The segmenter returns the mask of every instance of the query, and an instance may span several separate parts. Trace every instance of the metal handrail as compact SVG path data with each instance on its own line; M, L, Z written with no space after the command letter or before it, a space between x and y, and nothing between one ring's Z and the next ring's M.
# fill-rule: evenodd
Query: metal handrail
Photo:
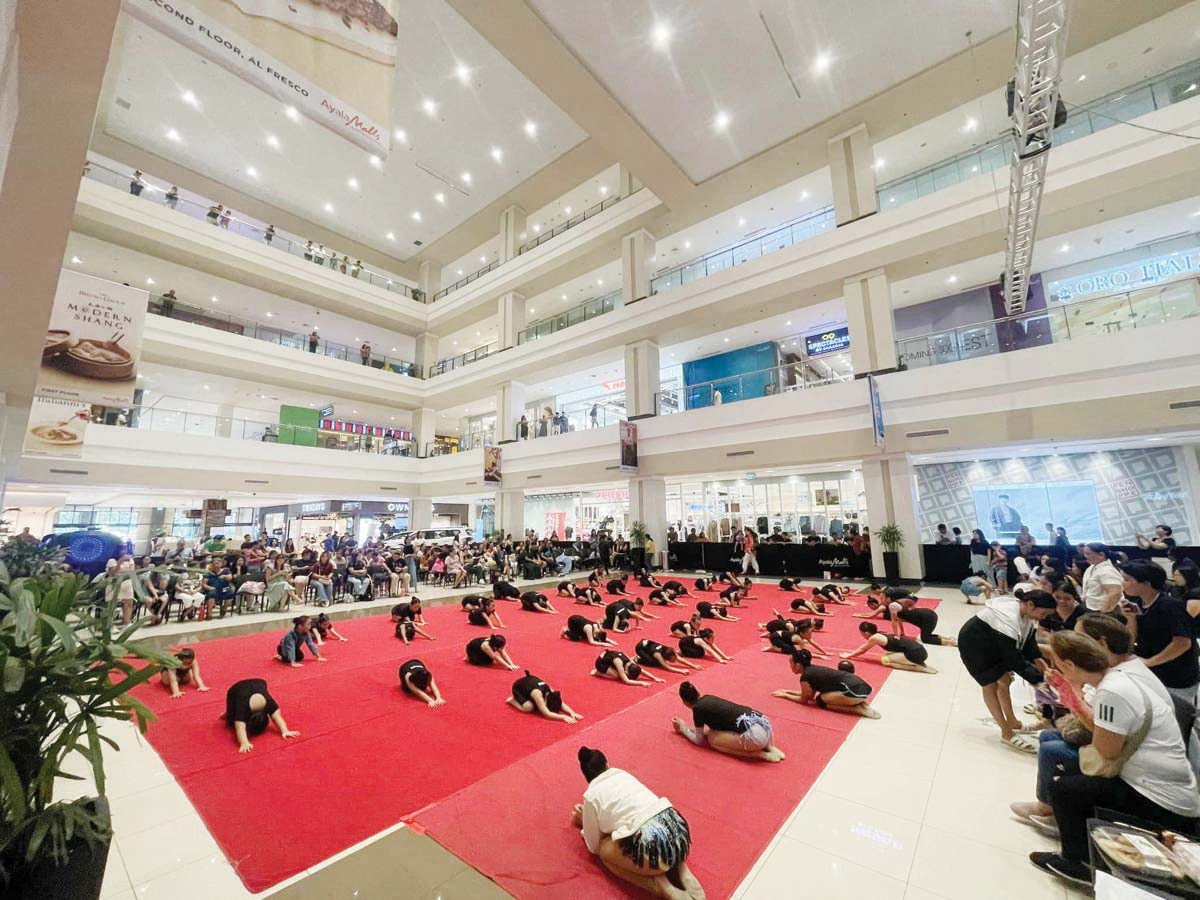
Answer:
M572 228L623 200L628 195L618 195L613 197L607 198L578 214L569 218L563 223L522 244L517 250L517 254L520 255L533 249Z
M655 415L669 415L695 409L793 392L798 390L854 380L852 376L833 375L818 377L810 376L807 359L796 362L738 374L706 382L684 385L655 393ZM751 379L756 385L761 382L762 386L754 396L744 396L745 379ZM693 398L704 402L688 402ZM725 393L733 394L727 400Z
M447 287L435 292L431 302L436 302L448 295L448 294L477 280L484 275L498 268L502 263L501 259L496 259L479 269L471 273Z
M528 342L565 329L613 311L623 291L619 289L601 296L592 298L554 315L545 317L529 325L518 333L517 338L518 346ZM582 315L575 315L578 310L582 310ZM588 311L596 308L595 312Z
M499 349L496 343L489 343L457 355L439 360L429 366L425 378L431 378L487 358Z

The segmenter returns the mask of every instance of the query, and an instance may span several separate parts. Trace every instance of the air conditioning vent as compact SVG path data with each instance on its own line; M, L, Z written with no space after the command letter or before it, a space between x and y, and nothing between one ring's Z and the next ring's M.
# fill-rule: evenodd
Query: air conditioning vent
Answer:
M265 485L271 483L267 480L253 479L245 479L243 483L250 484L261 484Z
M741 451L737 451L725 453L727 457L738 457L745 456L754 455L756 451L752 450L745 450Z
M540 473L536 475L531 475L527 476L528 481L529 480L534 480L539 479L543 477Z
M906 433L905 437L912 438L938 436L949 435L949 429L938 429L936 430L919 431Z
M414 246L418 246L419 247L423 245L423 242L420 240L414 240L413 242Z
M86 470L76 470L52 468L49 471L53 474L62 474L86 476L90 473Z
M123 109L127 110L131 109L131 103L123 98L121 97L115 97L115 104L119 107Z
M397 488L393 486L380 486L379 489L383 491L396 492Z
M1200 407L1200 400L1194 400L1192 401L1183 401L1169 404L1169 409L1174 410Z

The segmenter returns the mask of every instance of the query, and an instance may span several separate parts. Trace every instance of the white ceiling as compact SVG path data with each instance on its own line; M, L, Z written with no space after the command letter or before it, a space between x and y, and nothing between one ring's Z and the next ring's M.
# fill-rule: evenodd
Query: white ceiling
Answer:
M622 105L697 183L733 166L967 49L966 32L978 43L1014 25L1014 5L1006 0L858 0L854 2L770 0L730 3L719 0L596 0L588 4L531 0L538 13ZM728 117L725 128L717 127L717 116Z
M126 40L110 64L119 67L110 105L99 112L105 132L404 260L418 252L414 239L427 244L455 227L586 138L584 133L442 0L398 0L397 17L403 24L390 113L391 154L376 168L366 152L303 116L292 122L279 101L125 14ZM423 110L426 99L437 104L433 116ZM185 90L195 95L194 106L181 100ZM534 137L525 133L526 122L537 125ZM500 162L492 158L493 147L502 151ZM267 144L270 135L278 141L278 150ZM167 138L172 128L179 140Z

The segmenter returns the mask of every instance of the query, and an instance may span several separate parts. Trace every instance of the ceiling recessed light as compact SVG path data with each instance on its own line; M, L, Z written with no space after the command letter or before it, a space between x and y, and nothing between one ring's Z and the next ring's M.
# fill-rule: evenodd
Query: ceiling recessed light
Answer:
M247 166L245 171L248 176L253 178L257 178L259 173L256 167L252 166Z
M692 245L690 240L684 242L684 248L686 249L690 249Z
M206 384L202 386L204 390L210 390L210 386Z
M300 118L300 115L298 111L294 106L289 105L285 107L285 114L292 122L298 122Z
M1190 93L1194 92L1198 89L1199 83L1193 82L1185 89L1183 93Z
M531 312L529 313L535 313L536 311L535 309L531 307L529 311Z
M478 331L477 329L476 336L478 336L476 337L481 336L481 331Z
M396 239L394 232L388 231L385 236L387 240L392 241Z
M744 227L748 221L744 217L739 217L738 222L738 227Z
M357 179L353 176L348 179L347 184L350 189L355 190L359 190L359 183Z
M400 143L407 143L408 140L407 135L405 130L401 128L397 128L393 130L393 135L396 141Z
M1058 249L1060 253L1064 253L1069 252L1070 248L1070 243L1063 243Z
M371 166L377 169L381 169L383 164L381 158L378 156L373 154L369 156L369 162Z
M502 162L503 158L503 152L501 148L494 146L490 149L490 155L493 160L498 163Z
M974 132L978 127L979 123L977 118L973 117L968 117L965 122L963 127L963 131L968 132Z
M808 190L803 190L800 195L800 200L804 200L808 199L810 195Z
M463 172L460 176L460 180L464 183L468 185L472 184L472 177L470 172Z
M722 339L724 343L728 343L730 339L727 337L726 337Z
M422 101L421 108L428 116L432 117L436 116L438 107L437 103L432 98L426 98Z
M787 326L791 326L792 324L791 320L788 320L786 323Z
M167 139L173 142L181 142L181 137L178 131L173 128L169 128L166 132Z
M537 123L531 120L526 120L523 127L527 136L531 138L535 138L537 134L538 128Z
M877 158L873 163L873 167L876 171L881 170L885 166L886 160L882 158Z
M1077 79L1078 82L1082 82L1086 80L1087 76L1086 74L1080 74Z
M598 287L599 286L603 286L604 282L603 279L597 279L596 283Z
M324 211L328 213L334 213L334 208L331 202L326 202L323 206Z
M541 230L541 225L536 223L533 227L534 234L535 233L539 233Z
M955 284L958 280L958 276L952 274L945 280L949 284Z
M435 202L439 203L444 205L446 200L444 192L439 192L434 195Z
M184 90L181 96L182 101L188 105L198 109L199 105L199 101L194 92L190 90Z
M81 258L76 255L72 255L71 260L72 264L76 264L77 265L83 262Z
M271 311L267 311L266 314L267 317L273 317L273 312Z
M568 205L564 207L564 213L569 216L572 212L572 207Z
M668 49L673 35L672 30L668 24L664 22L660 22L655 24L651 32L651 39L654 47L662 52Z
M464 273L462 269L461 268L456 270L456 274L461 277Z
M471 68L464 63L459 63L456 68L455 74L459 81L464 85L469 85L471 74Z
M817 74L823 74L829 70L833 62L833 58L831 54L827 52L820 52L814 59L812 65L813 72Z
M730 115L724 111L718 111L715 115L713 121L713 128L718 132L723 132L728 129L731 121Z
M411 214L411 218L415 221L419 222L423 219L420 211L414 210Z
M211 297L211 302L215 303L219 303L219 298L214 295L214 296Z
M280 149L280 144L279 140L274 134L267 134L266 141L269 146L274 149Z

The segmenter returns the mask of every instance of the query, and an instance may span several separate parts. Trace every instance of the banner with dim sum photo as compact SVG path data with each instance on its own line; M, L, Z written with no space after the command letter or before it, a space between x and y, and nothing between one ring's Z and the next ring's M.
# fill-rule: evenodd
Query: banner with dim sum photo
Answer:
M387 155L392 92L399 55L399 25L395 15L396 0L172 0L123 0L123 9L143 23L168 36L368 152L382 156Z
M90 405L74 401L35 397L32 403L23 448L23 455L34 457L50 457L72 459L81 459L86 429L91 417Z

